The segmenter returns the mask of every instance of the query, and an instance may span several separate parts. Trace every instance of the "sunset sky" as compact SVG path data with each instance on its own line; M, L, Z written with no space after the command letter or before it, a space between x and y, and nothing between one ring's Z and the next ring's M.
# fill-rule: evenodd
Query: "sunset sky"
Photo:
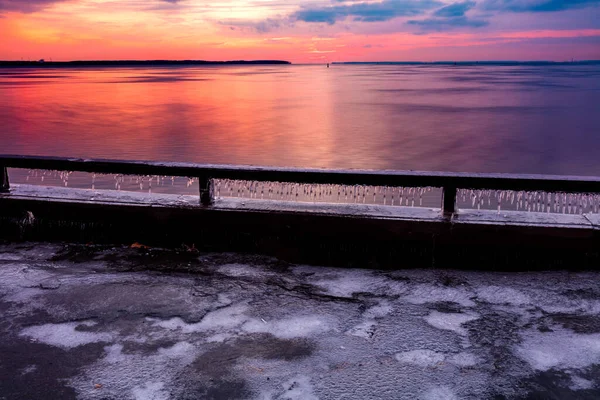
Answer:
M600 0L343 0L4 0L0 0L0 60L39 59L65 60L114 59L285 59L295 63L337 61L541 60L600 59Z

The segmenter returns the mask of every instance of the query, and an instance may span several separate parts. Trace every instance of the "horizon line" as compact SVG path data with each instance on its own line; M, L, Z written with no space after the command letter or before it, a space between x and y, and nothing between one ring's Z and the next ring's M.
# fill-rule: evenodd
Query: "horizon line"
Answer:
M36 65L53 64L102 64L119 63L123 64L128 63L138 64L149 63L196 64L233 64L237 63L242 64L295 64L289 61L277 59L251 59L213 60L191 59L104 59L82 60L55 60L42 58L38 60L4 60L0 59L0 65L13 64L32 64ZM353 64L490 64L499 63L522 64L581 64L600 63L600 59L574 60L565 60L561 61L549 60L521 60L499 59L497 60L464 60L460 61L446 60L427 61L417 60L390 60L368 61L327 61L296 63L296 65Z

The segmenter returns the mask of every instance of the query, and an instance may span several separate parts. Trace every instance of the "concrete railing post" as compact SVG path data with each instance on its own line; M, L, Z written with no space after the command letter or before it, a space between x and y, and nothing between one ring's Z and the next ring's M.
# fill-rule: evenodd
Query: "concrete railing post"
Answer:
M445 216L452 216L456 211L456 207L457 187L443 187L442 204L442 211Z
M10 188L8 172L6 167L2 166L0 166L0 193L5 193L9 192Z
M207 206L211 205L213 201L212 197L211 188L211 178L205 177L199 177L200 202L203 206Z

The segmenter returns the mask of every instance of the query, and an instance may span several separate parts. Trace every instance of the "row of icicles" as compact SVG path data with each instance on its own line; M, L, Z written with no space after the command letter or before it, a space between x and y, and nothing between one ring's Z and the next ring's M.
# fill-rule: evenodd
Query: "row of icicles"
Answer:
M600 208L600 194L578 193L567 193L557 192L553 193L538 191L484 190L458 189L457 199L463 203L458 206L471 202L471 207L479 209L496 207L498 212L503 208L510 210L533 212L537 212L571 214L598 213Z
M423 197L437 188L425 187L398 187L355 185L312 184L214 179L211 186L212 194L215 198L231 197L253 199L323 202L376 204L395 206L423 206ZM457 189L457 200L459 208L508 210L570 214L600 213L600 194L576 193L553 193L537 191L484 190ZM91 188L95 189L98 176L113 176L115 190L121 190L125 185L152 193L152 186L174 186L177 178L173 176L147 176L91 174L92 178ZM42 183L48 177L61 180L63 186L67 188L72 171L29 170L25 181L30 181L30 177L39 179ZM187 189L198 183L198 178L184 178Z
M140 191L146 187L149 193L152 193L153 184L156 186L166 186L164 185L174 186L176 177L172 176L135 176L118 174L120 175L114 175L115 185L115 190L121 190L123 185L129 183L130 185L135 183L136 186L139 186ZM198 180L198 178L187 178L186 188L188 188L195 184ZM92 174L92 189L95 189L95 184L96 174Z
M114 180L114 190L122 190L123 186L127 185L135 187L139 187L139 191L147 189L150 194L153 186L175 185L175 180L179 178L174 176L155 176L125 175L121 174L113 175L91 173L91 190L96 189L97 177L112 177ZM29 182L31 178L39 179L40 182L45 182L45 178L56 179L61 181L62 186L68 187L70 177L74 171L60 171L38 170L29 170L25 180ZM198 181L198 178L187 178L186 187L188 188Z
M333 202L352 203L379 203L387 205L423 206L423 195L434 190L430 187L385 187L358 185L312 184L306 184L279 182L246 181L223 179L213 180L212 190L215 198L230 197L258 199L293 201Z

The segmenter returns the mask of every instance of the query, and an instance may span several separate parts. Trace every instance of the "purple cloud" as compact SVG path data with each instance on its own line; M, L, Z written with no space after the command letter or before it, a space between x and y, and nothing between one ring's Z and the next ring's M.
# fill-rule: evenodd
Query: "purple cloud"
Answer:
M0 0L0 13L8 11L16 12L29 13L41 10L57 3L72 1L70 0ZM158 5L167 3L173 5L182 3L186 0L155 0L146 2L151 5L153 1ZM159 5L155 9L161 9Z
M0 0L0 12L7 11L23 12L26 13L33 12L47 7L55 3L66 1L67 0Z

